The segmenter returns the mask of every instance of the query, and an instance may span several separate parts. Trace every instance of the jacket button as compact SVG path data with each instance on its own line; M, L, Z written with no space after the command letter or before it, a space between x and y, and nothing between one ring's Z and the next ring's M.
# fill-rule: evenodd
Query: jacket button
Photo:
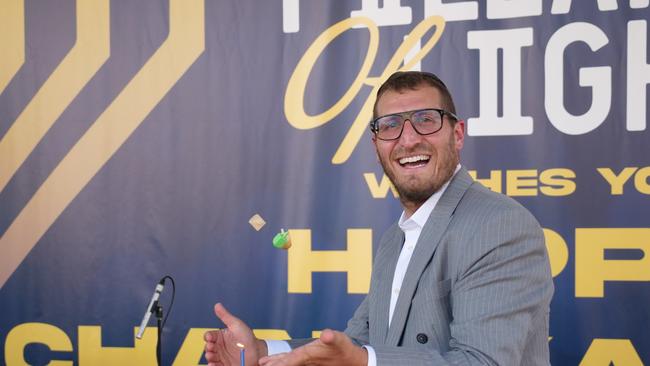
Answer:
M421 344L426 344L428 341L428 337L427 335L423 333L418 333L416 337L417 342L418 342Z

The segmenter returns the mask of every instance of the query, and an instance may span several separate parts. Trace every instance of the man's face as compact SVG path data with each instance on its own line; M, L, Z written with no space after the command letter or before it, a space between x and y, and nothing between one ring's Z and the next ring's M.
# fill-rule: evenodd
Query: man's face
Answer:
M459 152L463 146L464 136L464 121L458 121L453 127L448 116L444 116L442 129L434 134L424 136L417 133L412 126L410 121L406 120L400 138L389 141L380 140L373 136L373 142L376 148L376 153L384 171L396 187L407 213L411 214L446 182L452 175L459 161ZM398 91L390 90L381 95L377 105L377 116L385 115L426 108L435 108L444 109L440 92L435 88L427 85L423 85L414 90L409 89Z

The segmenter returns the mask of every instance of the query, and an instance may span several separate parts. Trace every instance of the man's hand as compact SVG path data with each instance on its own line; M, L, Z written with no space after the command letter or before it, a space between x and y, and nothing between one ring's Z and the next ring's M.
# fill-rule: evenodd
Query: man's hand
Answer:
M214 308L215 313L219 319L223 322L226 328L218 330L206 332L204 336L205 342L205 356L209 366L236 366L240 364L240 349L237 345L237 342L243 344L245 348L246 365L257 365L259 358L265 356L267 353L266 343L256 338L250 328L242 321L228 312L222 304L217 303Z
M260 366L282 366L315 365L352 366L366 366L368 362L367 351L363 348L356 346L346 334L340 332L327 329L322 332L320 339L316 340L301 347L295 349L291 352L264 357L259 360Z

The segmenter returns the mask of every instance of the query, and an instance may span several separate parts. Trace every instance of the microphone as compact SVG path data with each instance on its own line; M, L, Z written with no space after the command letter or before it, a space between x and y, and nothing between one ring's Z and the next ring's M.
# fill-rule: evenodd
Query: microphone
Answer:
M151 315L154 311L154 307L158 300L164 288L163 283L164 285L164 277L156 286L150 302L145 313L139 328L136 338L141 339L148 323Z

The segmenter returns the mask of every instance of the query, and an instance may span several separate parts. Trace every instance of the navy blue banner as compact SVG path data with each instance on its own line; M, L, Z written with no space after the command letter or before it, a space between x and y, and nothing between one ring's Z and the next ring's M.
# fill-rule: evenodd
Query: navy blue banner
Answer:
M166 365L203 365L203 331L221 326L211 309L218 300L251 325L259 337L281 339L312 336L327 327L341 330L368 290L373 253L383 231L399 218L401 208L395 191L377 163L368 128L377 87L397 70L426 70L441 76L453 94L459 116L466 121L467 136L460 160L477 181L520 202L534 214L543 226L556 289L551 309L549 346L553 365L641 365L650 363L650 153L648 125L650 58L648 51L649 1L493 0L482 1L402 0L327 1L74 0L56 1L3 0L0 7L0 338L2 364L154 365L156 333L153 320L142 340L133 338L157 281L169 274L176 280L175 300L164 331L163 358ZM272 238L283 229L290 232L293 245L288 251L273 247ZM167 285L160 300L166 313L169 309L171 287Z

